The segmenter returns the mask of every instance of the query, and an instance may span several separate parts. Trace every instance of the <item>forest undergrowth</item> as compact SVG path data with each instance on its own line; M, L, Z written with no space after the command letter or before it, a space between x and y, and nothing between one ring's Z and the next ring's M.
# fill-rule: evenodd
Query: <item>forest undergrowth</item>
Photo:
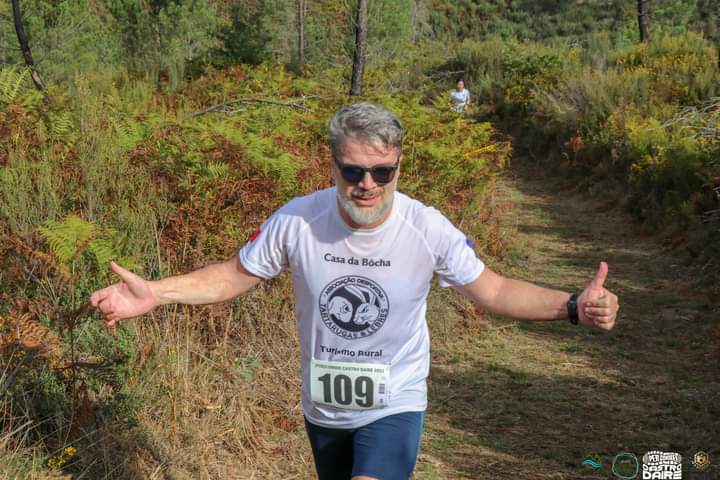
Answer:
M517 151L547 168L575 179L578 189L630 211L650 232L662 233L674 248L687 248L698 260L705 286L719 292L720 220L720 72L717 47L700 35L693 33L681 36L662 35L647 43L625 44L607 32L597 32L572 45L557 46L548 42L536 43L490 39L480 41L468 40L458 46L453 57L442 68L463 71L478 100L480 117L492 119L499 128L514 137Z
M27 73L19 69L2 69L0 131L8 141L0 154L1 279L0 316L2 455L0 475L10 478L161 478L306 478L312 470L299 405L298 348L289 278L284 274L230 304L201 307L163 307L140 320L124 322L116 332L108 332L86 303L90 292L114 281L107 267L111 259L148 278L177 274L231 257L269 214L291 197L329 186L329 150L325 138L328 119L347 99L338 86L343 83L341 70L298 76L277 65L212 71L174 92L161 93L144 81L128 77L78 76L67 89L53 87L49 106L28 86ZM489 124L463 118L423 102L420 94L383 95L385 78L369 79L366 98L385 104L402 118L407 132L401 190L441 208L486 251L501 248L483 199L507 160L510 149Z
M344 92L350 72L345 68L308 66L302 72L274 64L211 69L174 89L127 73L79 73L70 81L49 86L50 104L31 88L26 70L10 67L0 69L0 358L0 476L10 478L308 478L313 470L300 411L298 349L289 277L286 273L228 304L201 307L167 306L109 333L86 304L91 291L115 281L107 265L111 259L149 279L185 272L231 257L268 215L290 198L330 186L326 127L331 114L349 101ZM663 231L674 245L688 245L708 279L717 271L718 219L718 74L714 47L698 36L668 37L643 46L614 45L600 34L586 45L569 48L492 39L466 42L442 54L421 51L411 58L367 70L365 99L382 103L397 113L407 128L400 190L442 210L474 241L479 256L501 262L511 241L501 229L495 196L497 176L506 170L513 146L494 124L516 135L515 148L578 181L578 189L604 197L608 205L626 205L650 231ZM442 315L428 319L438 338L448 340L448 331L476 332L481 315L469 305L434 289L430 301ZM476 101L464 118L448 111L445 95L457 71L463 72Z

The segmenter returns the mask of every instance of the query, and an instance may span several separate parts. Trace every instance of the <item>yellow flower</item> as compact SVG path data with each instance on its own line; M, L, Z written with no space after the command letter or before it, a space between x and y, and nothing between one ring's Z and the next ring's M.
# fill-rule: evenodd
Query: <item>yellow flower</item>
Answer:
M48 467L52 469L57 468L59 469L67 463L69 459L76 455L77 449L73 446L68 446L63 449L59 454L51 457L47 461Z

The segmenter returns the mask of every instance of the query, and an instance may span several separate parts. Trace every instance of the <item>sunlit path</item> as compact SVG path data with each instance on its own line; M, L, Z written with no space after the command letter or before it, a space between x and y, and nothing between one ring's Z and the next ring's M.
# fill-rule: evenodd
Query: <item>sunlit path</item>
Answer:
M716 427L720 409L712 400L720 395L717 342L718 317L696 286L686 259L663 248L657 240L646 235L628 217L594 200L575 193L518 161L511 175L501 183L494 204L507 212L501 220L508 256L495 267L524 279L572 290L583 284L601 259L610 263L609 287L618 293L622 307L619 323L611 333L600 333L564 324L530 324L493 320L485 325L476 319L456 320L449 332L438 317L453 318L452 297L444 297L433 305L436 345L431 380L429 423L417 479L468 478L532 479L551 478L609 478L612 459L619 452L632 452L639 458L649 450L676 451L684 457L685 478L692 478L691 455L700 450L717 452L720 437ZM598 471L580 464L593 452L606 460Z

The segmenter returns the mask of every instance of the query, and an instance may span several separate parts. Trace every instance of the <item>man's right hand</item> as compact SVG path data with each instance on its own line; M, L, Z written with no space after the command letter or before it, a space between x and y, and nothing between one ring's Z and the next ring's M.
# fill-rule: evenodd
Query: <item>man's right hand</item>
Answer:
M103 314L108 328L113 329L120 320L136 317L145 314L156 306L158 302L150 286L150 282L119 266L115 262L111 262L111 270L121 278L120 282L95 292L90 297L90 303Z

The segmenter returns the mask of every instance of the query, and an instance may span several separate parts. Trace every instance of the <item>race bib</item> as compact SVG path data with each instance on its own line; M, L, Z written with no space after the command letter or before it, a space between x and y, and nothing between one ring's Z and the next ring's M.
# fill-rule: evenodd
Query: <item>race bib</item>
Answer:
M314 403L352 410L362 410L384 408L388 406L389 395L388 386L389 382L390 366L383 364L359 363L328 361L317 360L313 359L311 363L311 397Z

